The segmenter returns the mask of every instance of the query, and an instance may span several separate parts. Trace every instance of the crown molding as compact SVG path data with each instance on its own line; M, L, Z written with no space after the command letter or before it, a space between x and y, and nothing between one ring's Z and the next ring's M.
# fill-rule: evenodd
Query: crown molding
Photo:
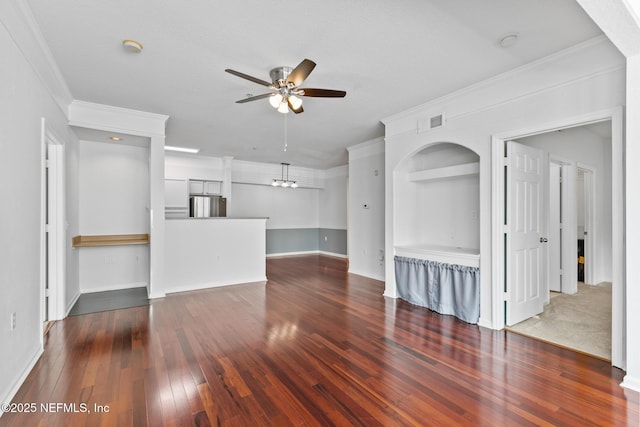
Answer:
M88 102L83 101L73 100L69 106L68 111L69 125L101 130L112 131L128 134L144 136L165 136L165 124L169 117L165 115Z
M67 117L69 104L74 100L71 92L44 38L32 12L26 0L2 0L0 4L0 21L25 59L45 86L65 117Z
M520 76L533 71L549 63L555 62L574 55L579 52L593 48L595 46L605 43L611 43L605 35L601 35L568 48L515 68L458 90L426 102L417 106L382 119L382 123L386 125L396 121L409 118L422 113L426 110L432 109L438 106L445 105L463 96L472 94L488 88L501 82L515 79Z
M385 139L382 137L371 140L348 147L347 148L349 155L349 161L357 159L371 156L379 154L384 154L385 150Z

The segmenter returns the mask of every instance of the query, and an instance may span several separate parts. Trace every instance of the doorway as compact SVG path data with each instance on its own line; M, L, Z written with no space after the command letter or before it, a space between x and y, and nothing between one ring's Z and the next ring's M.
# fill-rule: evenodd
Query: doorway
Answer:
M525 146L543 150L548 160L548 226L546 243L548 270L547 283L541 287L545 303L540 308L540 312L520 319L515 324L507 322L509 330L610 360L611 356L611 314L610 260L594 258L611 252L610 243L587 257L585 253L586 239L600 235L600 241L611 242L611 223L605 217L603 211L605 207L596 208L593 204L596 184L604 194L611 194L610 180L606 179L611 173L611 160L602 153L611 151L610 123L604 122L545 133L515 140ZM597 265L598 282L585 282L585 266ZM601 225L596 233L593 223ZM593 179L598 170L600 181ZM605 201L606 208L610 207L610 200Z
M50 322L62 319L64 315L65 283L65 214L64 143L46 125L43 118L42 125L42 215L41 284L41 321L43 325L43 334L47 332Z
M599 153L600 158L607 157L609 164L609 170L602 173L598 170L592 173L590 161L579 158L574 159L562 152L555 154L573 161L575 174L580 169L584 169L592 187L589 205L598 207L610 224L608 238L602 239L603 229L598 232L594 225L600 225L600 220L593 222L593 212L585 212L585 216L591 215L591 230L586 232L593 237L589 245L591 263L587 262L585 268L590 265L589 279L596 284L607 280L611 282L611 304L612 308L611 321L611 360L613 365L624 369L625 362L623 356L624 352L623 321L624 317L623 296L623 270L621 262L623 258L623 215L622 130L622 112L619 108L606 112L596 113L544 126L494 136L494 160L497 167L494 167L494 206L501 212L507 212L507 202L501 195L506 187L506 167L502 158L506 155L503 147L506 140L517 139L553 132L568 133L570 129L592 130L587 125L594 125L596 131L606 128L610 136L610 145ZM504 317L494 319L497 323L506 326L509 300L510 296L509 289L510 284L506 272L509 260L506 248L507 231L494 236L493 244L495 260L493 273L497 280L494 290L496 306L504 309L497 312ZM577 284L577 241L578 230L575 226L572 230L575 237L571 241L576 250L566 258L572 261ZM601 184L596 185L598 174L609 178L609 191L604 191ZM494 218L496 229L508 230L505 216ZM576 180L573 180L573 197L576 197ZM599 203L595 204L595 196L599 196ZM604 195L611 198L609 202L604 200ZM557 143L557 147L564 148L563 143Z

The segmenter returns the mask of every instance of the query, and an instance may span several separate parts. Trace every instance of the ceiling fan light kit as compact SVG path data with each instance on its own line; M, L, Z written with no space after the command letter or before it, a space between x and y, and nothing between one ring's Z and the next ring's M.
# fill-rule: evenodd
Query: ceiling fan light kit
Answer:
M235 102L242 103L254 101L265 98L269 98L269 104L279 112L285 114L291 111L298 114L303 112L302 101L301 97L305 96L310 97L344 97L347 93L341 90L319 89L301 88L300 86L316 66L315 62L305 58L300 64L294 68L286 66L274 68L270 72L271 83L261 79L230 69L226 69L225 71L236 76L267 87L273 92L249 97Z

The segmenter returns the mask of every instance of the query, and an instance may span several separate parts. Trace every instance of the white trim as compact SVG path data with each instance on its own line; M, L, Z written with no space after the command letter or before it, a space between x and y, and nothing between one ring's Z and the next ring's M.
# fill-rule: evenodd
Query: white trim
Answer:
M85 288L80 288L80 294L87 294L103 292L120 290L136 288L148 287L149 283L147 282L135 282L133 283L125 283L113 285L107 285L98 287L94 287L89 289Z
M596 77L613 73L617 71L625 69L624 65L616 65L576 78L572 78L547 86L501 100L491 104L487 104L477 108L459 113L459 114L450 116L447 120L451 121L490 110L496 109L502 106L508 105L518 101L546 93L556 91L561 88L569 86L582 81L590 80Z
M325 251L318 251L318 254L326 256L328 256L343 259L347 259L349 255L336 253Z
M358 159L368 157L379 154L383 154L385 151L385 140L382 136L374 139L351 146L347 147L348 152L349 156L349 161Z
M491 321L481 318L480 318L477 324L478 326L483 327L489 329L493 329L491 322Z
M317 254L320 252L316 250L313 251L302 251L292 252L272 253L268 253L266 254L266 258L270 258L285 257L301 255L308 255Z
M80 291L79 293L78 291L75 296L71 299L70 303L68 304L67 305L65 309L65 317L67 317L74 306L78 300L81 295Z
M503 236L501 232L504 228L502 215L504 208L503 190L504 186L503 161L503 141L566 128L610 120L612 129L612 163L618 160L623 161L623 107L618 107L566 118L548 123L543 123L516 130L503 132L492 135L492 181L493 226L495 231L492 236L492 274L494 285L492 291L493 312L492 317L494 329L504 329L504 255ZM624 280L624 181L623 168L612 167L612 285L612 365L624 369L626 365L626 351L624 291L626 286Z
M561 187L562 191L561 195L562 215L561 222L563 226L561 231L562 247L561 251L562 267L562 293L570 294L574 294L578 292L577 281L577 265L576 261L577 247L577 205L576 182L577 176L576 163L572 161L561 163L562 177Z
M622 383L620 385L625 388L636 392L640 392L640 378L635 377L631 377L631 376L627 374L623 379Z
M77 100L73 100L68 108L69 125L80 127L118 133L149 137L158 136L163 137L165 134L165 125L169 116L160 114L152 113Z
M458 90L439 97L397 114L383 118L381 121L385 124L403 119L410 118L415 115L424 114L425 110L450 103L454 99L491 86L502 81L517 77L520 75L533 71L541 65L555 62L562 58L569 57L580 51L587 50L593 46L608 41L607 36L600 35L593 38L568 48L542 58L505 72ZM446 117L449 122L452 117ZM624 67L623 63L620 67Z
M68 105L72 102L73 97L53 56L45 40L26 0L0 1L0 20L15 44L31 67L36 75L43 84L62 113L66 118Z
M585 226L587 226L588 238L585 242L584 251L586 262L584 270L584 283L592 285L595 285L600 281L595 279L602 276L596 274L595 262L597 243L597 225L598 221L597 198L597 171L595 167L578 162L576 167L589 173L585 177L584 183L585 209ZM586 177L589 176L588 183Z
M235 283L221 282L217 282L211 283L211 282L187 285L183 287L178 287L170 288L165 290L165 296L171 294L201 290L220 287L233 286L240 285L261 283L262 284L266 284L267 280L267 276L262 276L260 277L252 278L248 278L239 282Z
M23 384L43 353L44 349L41 345L36 351L21 373L17 380L7 392L5 396L0 396L0 402L4 403L8 403L12 401L18 391ZM0 407L0 418L4 413Z
M364 277L376 280L383 282L385 282L385 280L384 276L380 276L366 272L358 270L354 270L350 268L348 271L349 274L353 274ZM398 297L395 295L388 295L386 291L386 289L382 296L385 296L390 297L395 299Z

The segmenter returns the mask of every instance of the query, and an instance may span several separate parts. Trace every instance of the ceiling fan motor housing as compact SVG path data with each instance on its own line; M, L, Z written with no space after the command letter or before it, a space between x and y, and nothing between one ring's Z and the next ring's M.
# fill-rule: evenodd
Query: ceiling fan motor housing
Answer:
M283 66L275 68L270 71L270 76L272 81L274 85L279 88L285 86L286 86L286 80L288 76L289 76L293 69L293 67Z

